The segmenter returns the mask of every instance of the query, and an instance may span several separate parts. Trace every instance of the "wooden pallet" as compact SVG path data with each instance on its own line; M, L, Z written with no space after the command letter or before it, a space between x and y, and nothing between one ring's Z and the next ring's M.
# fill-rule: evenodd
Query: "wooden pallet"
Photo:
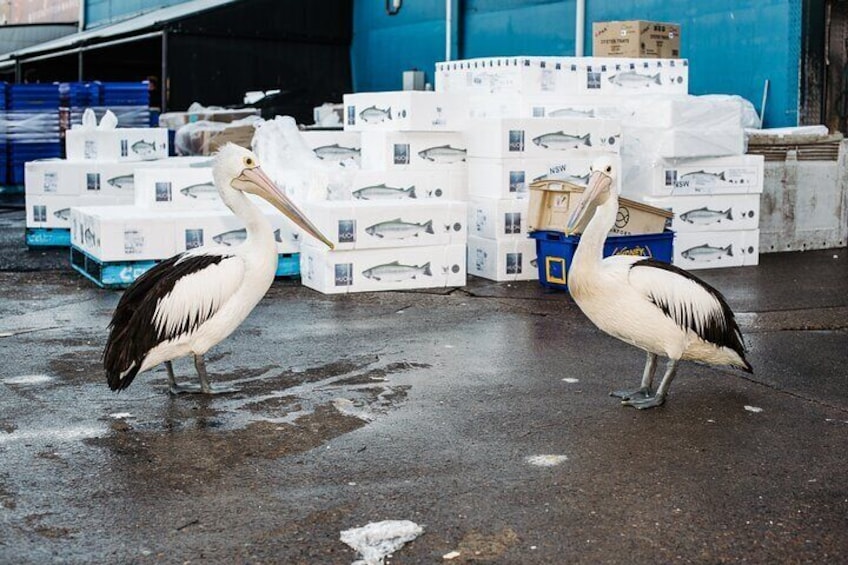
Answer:
M747 154L754 154L763 155L766 161L785 161L790 151L794 151L795 158L800 161L838 161L840 145L843 139L842 134L833 134L825 136L772 136L754 134L749 137Z
M70 245L70 260L72 268L102 288L122 289L127 287L145 272L158 263L158 260L102 262L75 246ZM279 254L276 277L296 277L300 275L299 253Z

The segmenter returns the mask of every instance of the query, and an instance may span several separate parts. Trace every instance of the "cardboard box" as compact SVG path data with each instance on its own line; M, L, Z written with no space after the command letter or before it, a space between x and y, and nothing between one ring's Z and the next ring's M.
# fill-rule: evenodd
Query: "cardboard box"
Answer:
M25 206L26 210L26 228L54 228L71 229L71 213L73 208L79 206L113 206L126 205L132 202L131 198L97 194L93 195L30 194L26 196Z
M159 126L173 130L176 130L183 125L200 121L209 121L225 123L229 123L246 118L250 116L259 116L261 111L257 108L220 109L205 108L201 110L193 112L189 111L183 112L170 112L164 113L159 116Z
M468 216L469 236L493 239L527 239L529 200L472 198L468 205Z
M655 160L657 161L624 159L622 163L622 192L628 196L655 196L763 193L764 159L762 155L739 155L737 156L700 159Z
M678 233L697 231L737 231L758 229L760 220L760 194L719 194L713 195L654 197L644 197L643 200L649 205L671 211L674 215L668 227Z
M672 58L654 59L619 57L614 58L594 57L498 57L436 63L436 91L472 94L527 95L593 95L597 94L631 96L649 94L688 94L688 60Z
M548 180L534 183L530 186L531 194L529 208L528 231L548 230L565 232L568 220L575 209L584 189L565 182ZM662 233L672 216L670 211L625 198L619 197L619 208L614 225L609 232L615 235L634 235ZM591 218L585 215L583 219L571 234L581 234Z
M759 230L729 231L681 232L676 234L673 263L677 266L688 270L758 265L759 259Z
M412 201L432 199L467 201L468 189L466 171L432 171L394 170L388 171L356 170L348 187L339 187L328 195L328 199L335 200L353 199L367 201L395 200Z
M118 128L111 130L84 129L79 126L66 131L66 155L69 160L76 160L87 159L109 161L141 161L168 158L169 153L168 130L164 128Z
M466 202L429 199L420 201L408 202L399 200L383 201L329 201L304 203L303 210L320 231L333 242L337 250L367 249L435 245L464 244L467 236L466 219Z
M337 164L342 167L349 166L359 167L361 160L361 136L359 132L355 131L331 130L301 130L300 133L309 148L313 150L314 154L324 162Z
M538 273L535 240L529 238L519 239L491 239L469 236L467 246L468 274L495 281L513 281L538 280Z
M680 36L681 30L679 24L636 20L630 21L593 22L593 55L597 57L675 58L680 58Z
M465 170L467 152L464 134L457 132L404 132L382 131L363 131L362 136L362 168L383 171L393 170L446 171L456 172Z
M544 158L468 158L468 192L470 196L475 197L498 199L529 199L529 183L541 180L563 180L582 187L588 181L590 166L600 153L591 151L562 151ZM608 154L617 159L618 155Z
M341 251L330 251L325 247L302 246L300 254L301 283L308 287L326 294L336 294L358 292L434 288L462 287L466 285L466 244L452 244L450 245Z
M209 129L200 131L200 150L195 154L206 155L213 155L224 145L228 143L233 143L242 147L250 149L252 140L255 132L255 127L251 124L244 125L233 125L217 130Z
M488 119L470 120L466 138L469 157L497 158L534 157L550 158L563 152L576 150L618 152L621 144L621 125L619 121L589 118L562 118Z
M468 99L460 94L442 92L405 90L404 91L368 92L344 95L344 127L346 131L382 130L399 131L460 131L465 129L465 122L468 116Z

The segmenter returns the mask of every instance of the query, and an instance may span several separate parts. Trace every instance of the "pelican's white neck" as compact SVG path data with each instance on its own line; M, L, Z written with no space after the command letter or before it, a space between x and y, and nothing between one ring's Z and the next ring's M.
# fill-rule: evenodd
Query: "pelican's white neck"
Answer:
M614 225L619 206L618 198L615 193L611 193L607 201L597 207L591 219L582 234L569 269L567 283L571 294L580 293L586 285L590 285L594 276L600 268L603 257L603 249L606 238Z
M256 245L258 241L262 247L274 248L276 253L276 244L273 233L273 228L265 215L247 196L244 192L233 189L219 189L219 193L222 200L232 211L239 218L245 223L246 231L246 239L244 245ZM221 182L216 178L216 183Z

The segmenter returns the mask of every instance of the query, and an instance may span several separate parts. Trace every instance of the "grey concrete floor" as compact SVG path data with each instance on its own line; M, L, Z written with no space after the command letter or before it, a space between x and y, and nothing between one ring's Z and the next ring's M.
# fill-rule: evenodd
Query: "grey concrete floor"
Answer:
M494 283L473 277L463 289L325 296L299 286L296 280L278 280L244 325L209 354L208 367L215 381L239 383L243 392L209 399L168 396L163 368L141 375L125 393L109 392L100 363L108 321L121 293L98 289L68 268L66 251L27 251L22 244L22 213L4 212L0 222L0 563L352 563L357 554L339 540L340 531L384 519L409 519L423 526L426 533L396 552L387 563L848 563L848 249L762 256L760 266L696 273L725 293L744 330L754 375L685 363L664 407L643 412L623 407L607 392L639 383L644 354L597 331L564 293L544 291L537 283ZM557 465L542 468L527 461L537 455L565 456ZM175 364L185 379L194 375L188 361Z

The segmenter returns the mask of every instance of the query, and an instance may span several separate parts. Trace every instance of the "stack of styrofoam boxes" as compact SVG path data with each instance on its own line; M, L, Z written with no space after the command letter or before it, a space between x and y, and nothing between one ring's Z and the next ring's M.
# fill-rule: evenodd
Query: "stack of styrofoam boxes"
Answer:
M155 128L141 128L99 129L78 127L67 131L65 140L68 159L48 159L27 162L25 166L25 184L27 241L29 245L69 245L70 213L71 207L92 205L109 206L133 203L134 194L134 170L140 166L139 161L153 161L167 157L168 152L166 131Z
M212 160L207 157L176 157L162 161L160 166L139 168L135 172L135 192L134 205L108 208L96 207L72 209L73 244L102 263L135 261L158 261L188 250L206 245L234 246L244 242L246 230L242 221L227 208L220 199L212 177ZM296 254L299 247L298 237L289 221L272 206L259 198L250 197L265 213L275 230L279 254Z
M592 161L602 152L617 156L621 146L621 121L628 115L625 101L634 93L662 92L667 95L685 93L688 86L688 63L682 60L607 59L564 57L502 57L438 63L436 77L436 91L462 92L469 97L471 115L477 118L469 130L469 190L471 197L469 212L469 273L495 280L536 279L539 271L534 267L535 241L527 237L528 185L535 180L557 178L581 185L586 183Z
M345 131L338 134L361 133L360 157L362 170L353 169L346 185L331 190L327 200L304 202L307 215L337 247L332 251L314 242L304 241L301 250L301 279L304 285L324 293L332 293L463 286L466 281L466 222L465 187L466 151L462 131L468 114L463 97L430 92L402 91L344 95ZM331 139L309 140L314 149L321 147L341 153L346 143L343 135L338 143Z
M673 262L682 268L693 269L756 265L759 259L760 195L763 189L763 156L745 155L745 140L742 125L742 105L738 99L714 96L690 97L676 99L642 99L632 106L632 116L624 130L624 190L626 196L640 198L649 204L670 210L675 214L671 226L676 233Z

